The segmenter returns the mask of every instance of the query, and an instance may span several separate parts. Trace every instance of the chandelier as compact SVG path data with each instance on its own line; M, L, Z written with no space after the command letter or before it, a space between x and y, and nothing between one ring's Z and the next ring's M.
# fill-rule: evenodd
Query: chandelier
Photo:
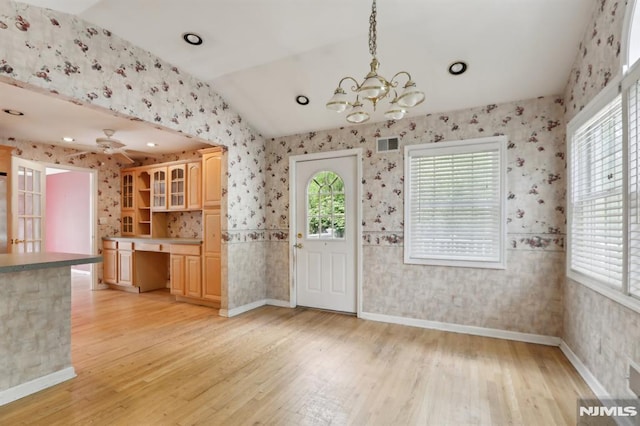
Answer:
M364 108L361 99L370 101L375 112L377 102L389 96L393 91L393 98L390 102L389 108L384 114L385 118L395 120L403 118L409 109L423 102L425 98L424 93L416 88L416 84L412 80L411 75L405 71L399 71L389 81L378 74L379 63L376 57L377 44L376 18L377 14L376 0L373 0L371 13L369 21L369 51L372 56L369 73L365 76L364 81L360 83L352 77L348 76L341 79L331 99L327 102L326 107L339 113L349 111L346 117L347 122L356 124L363 123L369 119L370 115ZM349 79L356 84L349 89L355 94L355 100L350 99L341 84ZM405 76L407 80L398 96L396 89L399 84L397 77Z

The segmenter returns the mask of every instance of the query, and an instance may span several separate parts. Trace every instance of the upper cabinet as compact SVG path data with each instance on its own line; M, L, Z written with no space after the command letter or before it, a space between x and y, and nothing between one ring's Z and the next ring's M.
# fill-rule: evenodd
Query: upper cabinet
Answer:
M136 233L134 226L135 218L135 191L136 187L135 182L135 171L129 171L121 173L121 234L125 236L130 236Z
M222 150L219 148L211 148L209 149L199 150L203 155L202 159L204 176L203 177L203 208L209 208L220 207L221 197L222 197L221 184L221 164Z
M121 176L121 193L122 197L121 204L121 209L124 211L130 211L134 209L134 171L128 172L123 172Z
M121 174L122 211L121 216L121 236L162 237L167 236L167 213L182 211L198 211L204 208L219 208L221 196L221 160L222 150L217 148L203 150L202 161L179 161L122 169Z
M192 162L187 164L187 210L198 210L202 208L202 177L201 170L202 172L201 162Z
M166 211L168 206L167 201L167 166L162 167L156 167L151 170L151 201L152 199L151 209L158 211Z
M170 166L167 168L169 179L169 193L167 197L168 205L168 210L185 210L187 207L187 164L178 164Z

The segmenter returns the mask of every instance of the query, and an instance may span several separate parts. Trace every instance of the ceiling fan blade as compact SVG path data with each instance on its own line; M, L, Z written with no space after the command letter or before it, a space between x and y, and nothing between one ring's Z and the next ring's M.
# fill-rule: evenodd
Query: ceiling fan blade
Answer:
M147 158L160 159L161 155L152 153L134 150L129 149L125 149L127 150L124 150L127 154L128 155L134 158Z
M93 151L79 151L81 152L77 152L65 155L66 158L70 158L78 156L87 154L94 153Z
M114 153L116 154L114 155L119 155L123 161L123 162L127 164L132 164L136 162L124 152L122 151L118 151Z

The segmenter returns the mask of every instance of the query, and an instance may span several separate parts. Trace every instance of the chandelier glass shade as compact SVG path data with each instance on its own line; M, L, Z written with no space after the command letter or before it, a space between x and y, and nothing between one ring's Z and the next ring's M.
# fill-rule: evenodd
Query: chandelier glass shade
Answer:
M361 99L370 101L375 112L377 103L381 100L390 97L389 107L384 114L385 118L392 120L398 120L404 117L409 109L423 102L425 98L425 94L417 88L409 73L405 71L398 72L389 81L378 74L379 63L376 57L377 41L376 19L377 13L376 0L373 0L369 32L369 50L372 57L370 65L370 71L361 83L352 77L348 76L341 79L332 97L326 104L327 108L338 113L349 112L346 117L348 122L356 124L363 123L369 119L370 115L364 108ZM354 85L350 87L351 97L342 86L344 82L350 80ZM397 90L400 84L399 78L407 78L405 83L400 91Z

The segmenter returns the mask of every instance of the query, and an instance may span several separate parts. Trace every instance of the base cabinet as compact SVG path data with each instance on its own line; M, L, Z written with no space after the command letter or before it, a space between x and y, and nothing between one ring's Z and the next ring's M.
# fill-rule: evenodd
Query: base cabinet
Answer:
M118 276L117 273L117 249L115 248L116 244L106 244L106 241L103 250L103 281L106 283L116 284Z
M127 286L133 285L133 266L134 262L133 258L132 243L121 243L114 241L103 241L103 283Z
M220 302L221 298L221 260L219 255L213 255L205 254L204 259L204 275L203 298L208 300Z
M170 268L171 280L171 293L177 296L184 296L192 298L202 298L202 281L201 277L202 271L200 249L200 245L183 245L171 244Z
M133 278L134 262L133 251L128 249L118 249L117 253L118 263L118 284L123 285L133 285Z

